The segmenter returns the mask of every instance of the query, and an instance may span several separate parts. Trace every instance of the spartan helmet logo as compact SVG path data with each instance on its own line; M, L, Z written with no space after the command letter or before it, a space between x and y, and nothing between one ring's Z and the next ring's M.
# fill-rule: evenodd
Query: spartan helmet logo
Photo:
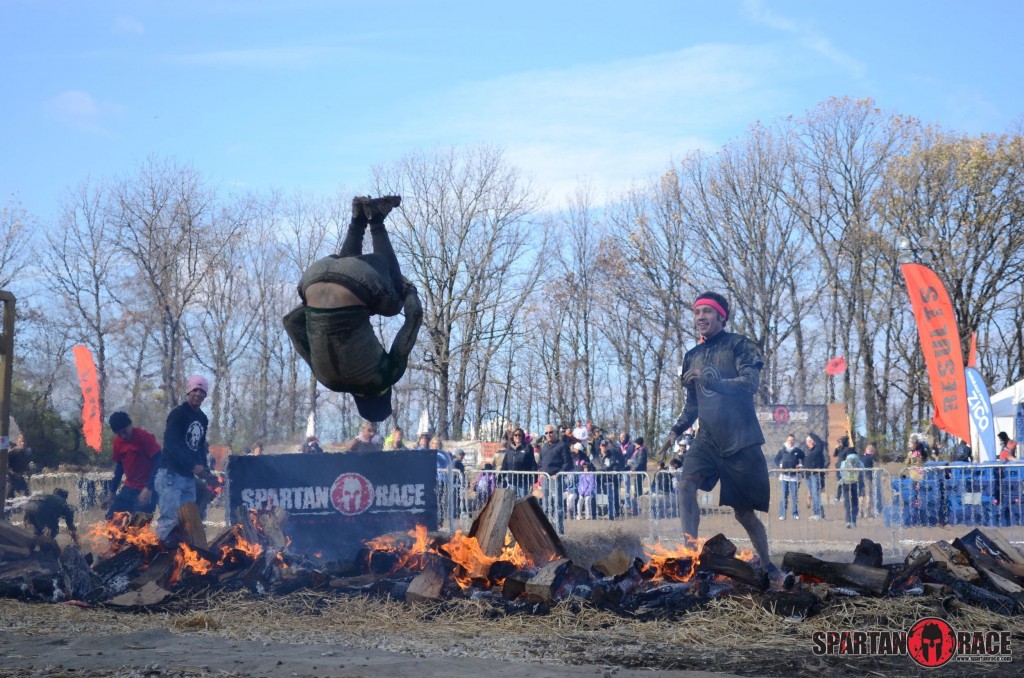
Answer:
M339 476L335 481L331 490L331 497L332 503L337 510L346 515L354 515L366 511L372 503L373 495L373 488L370 482L363 476L357 473L346 473Z
M936 661L942 655L943 649L943 634L941 628L936 624L930 623L923 626L921 633L921 643L923 659L928 663Z
M928 668L934 668L944 665L952 659L956 652L955 633L949 623L939 618L925 618L916 622L911 629L907 638L908 642L907 651L908 655L919 665Z

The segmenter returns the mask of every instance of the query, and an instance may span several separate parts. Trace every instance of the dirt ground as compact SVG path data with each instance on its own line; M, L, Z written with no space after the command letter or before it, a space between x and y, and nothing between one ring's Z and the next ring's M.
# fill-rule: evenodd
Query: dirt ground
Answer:
M1018 619L1007 619L931 597L882 601L859 598L830 600L822 614L803 621L783 618L759 608L749 597L735 596L712 603L709 609L657 620L607 612L576 601L563 602L544 615L506 614L483 601L459 601L424 607L327 591L301 591L285 596L261 596L248 592L213 591L184 595L156 609L126 611L100 605L91 607L0 600L0 676L207 676L444 676L467 675L524 676L753 675L780 676L913 675L926 672L905 656L815 656L811 634L831 630L908 630L916 620L930 616L946 617L956 630L1012 630L1010 663L951 663L940 669L942 675L1024 675L1024 639ZM567 536L566 545L573 560L585 566L614 547L639 555L641 534L623 525ZM97 517L87 513L79 521L84 526ZM213 535L220 529L212 523L207 530Z

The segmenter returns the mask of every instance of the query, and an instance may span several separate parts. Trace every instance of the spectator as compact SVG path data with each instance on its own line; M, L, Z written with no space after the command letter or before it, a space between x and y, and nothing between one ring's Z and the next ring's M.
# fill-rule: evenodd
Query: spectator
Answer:
M599 455L597 467L602 472L598 480L598 492L606 496L608 503L608 515L610 521L620 516L620 484L621 478L619 473L625 469L625 461L618 445L613 445L606 439L602 439L599 445Z
M910 443L909 448L911 452L916 452L915 456L920 458L922 465L930 460L932 456L931 449L922 437L917 434L912 434L910 437Z
M163 452L154 485L158 498L159 514L154 531L158 538L165 542L178 522L178 511L184 504L197 502L195 478L199 477L213 483L219 483L206 466L208 447L206 436L208 428L208 419L201 407L209 389L207 380L199 375L192 375L186 382L186 400L172 410L168 415L164 435Z
M465 474L466 469L464 464L465 452L462 448L456 448L453 453L453 468L461 474Z
M161 448L154 435L145 429L135 426L127 413L118 411L109 416L108 422L115 435L113 442L113 459L115 463L114 474L110 489L111 497L103 503L108 507L106 519L111 520L116 512L136 512L153 513L155 509L155 479L161 453ZM124 488L117 490L124 476Z
M377 441L378 428L376 423L371 421L364 421L360 427L359 432L350 444L349 452L368 452L381 451L383 448L383 444Z
M59 531L59 520L63 518L73 542L76 546L79 544L78 533L74 523L74 509L67 503L68 491L62 488L56 488L51 494L32 496L24 506L24 523L34 528L34 535L39 536L45 532L50 539L55 539Z
M799 479L798 469L802 468L805 455L802 449L796 445L795 435L791 434L786 438L785 445L777 451L774 461L776 467L783 470L779 476L781 495L779 521L785 520L789 499L792 498L792 516L794 520L799 520L799 501L798 497Z
M875 468L876 448L874 444L868 444L860 458L865 469L870 469L862 475L864 481L859 488L863 490L865 499L861 505L861 516L876 518L881 512L881 503L882 483L881 476Z
M314 436L308 436L305 441L303 452L307 453L318 454L323 454L323 451L319 444L318 439Z
M580 442L572 444L572 451L574 459L574 470L580 473L585 465L591 461L590 457L587 455L585 445Z
M501 472L518 472L509 474L511 478L510 482L519 497L525 497L529 492L533 479L531 475L526 475L525 472L535 472L538 468L532 445L525 440L525 431L517 426L511 434L512 446L505 454L501 464Z
M562 500L564 490L564 478L558 474L573 471L573 459L568 446L564 440L559 439L558 429L552 424L548 424L545 428L546 441L540 450L539 470L546 474L541 477L541 487L547 510L556 514L556 529L561 534L564 530L564 516Z
M638 474L642 473L645 476L637 475L629 476L627 483L627 509L632 516L638 516L640 508L640 499L643 494L643 482L647 472L648 456L643 437L638 437L633 443L632 451L628 456L624 455L627 471Z
M583 468L585 472L580 475L577 485L578 502L576 513L576 519L591 520L595 515L595 508L594 503L596 491L596 479L594 474L595 468L593 464L588 461Z
M588 439L588 428L584 426L581 420L576 420L575 427L572 431L572 434L576 441L586 446Z
M407 449L403 439L404 433L403 429L399 426L396 425L384 441L384 449L389 450L403 450Z
M846 517L846 528L851 529L855 527L859 510L858 503L858 487L864 466L859 456L853 448L849 448L846 459L840 463L840 477L839 481Z
M422 451L430 449L430 445L432 438L431 434L427 433L421 433L418 438L417 444L414 449Z
M999 432L998 438L1002 447L999 453L998 458L999 461L1004 461L1017 460L1017 444L1015 440L1011 440L1006 432Z
M263 453L263 442L256 442L253 446L250 453L253 456L261 456Z
M496 487L496 475L494 471L494 465L488 462L484 464L483 470L477 478L474 488L476 495L478 510L483 508L494 492Z
M825 518L821 498L825 483L826 475L824 470L827 466L826 447L825 443L815 432L809 432L805 441L806 449L804 453L804 467L807 471L808 499L808 508L813 508L813 514L810 520L819 520Z
M954 449L952 462L973 462L973 453L969 444L965 441L961 440L959 444Z

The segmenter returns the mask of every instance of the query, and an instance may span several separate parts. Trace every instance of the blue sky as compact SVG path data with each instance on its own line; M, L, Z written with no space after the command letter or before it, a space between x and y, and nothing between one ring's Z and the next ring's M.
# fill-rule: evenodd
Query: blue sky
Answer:
M53 217L61 191L84 180L129 175L147 155L171 156L197 167L214 186L229 190L364 191L372 165L392 162L408 152L442 146L483 143L497 145L558 204L583 179L601 195L613 194L696 148L713 149L738 136L754 121L801 114L828 96L874 97L880 106L971 134L1006 131L1024 118L1021 32L1024 2L879 2L663 1L605 2L315 1L228 2L223 0L148 2L0 0L0 202L13 198L44 221Z

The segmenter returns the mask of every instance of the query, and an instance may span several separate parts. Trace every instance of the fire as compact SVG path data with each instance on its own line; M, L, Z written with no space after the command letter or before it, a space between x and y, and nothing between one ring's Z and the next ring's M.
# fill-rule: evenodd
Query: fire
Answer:
M395 555L397 559L394 565L390 568L391 572L402 570L421 570L424 565L424 556L428 550L428 532L426 526L418 525L407 533L413 540L412 546L407 546L398 540L388 536L379 537L366 542L369 552L369 559L372 567L375 553L386 553Z
M467 589L473 584L473 580L488 580L490 569L493 564L500 561L510 561L517 569L534 566L529 558L517 544L513 545L506 543L501 554L496 557L487 556L482 550L476 538L465 535L459 530L442 549L455 562L460 565L462 571L456 573L455 580L462 589ZM494 580L493 584L500 585L504 582L504 578L499 578Z
M117 512L111 520L98 523L89 528L85 535L85 539L92 550L105 557L113 556L127 546L134 546L148 556L153 552L161 548L160 540L148 525L136 526L131 525L132 514L128 512Z
M246 541L239 533L235 540L229 545L225 545L221 547L221 557L217 564L218 566L232 564L240 562L249 562L254 561L262 554L263 548L260 544Z
M200 555L196 550L185 543L181 543L175 554L174 564L174 568L168 582L172 586L176 584L184 574L193 573L198 575L202 575L208 573L213 568L213 564L208 560Z
M701 548L705 540L697 539L692 546L684 545L678 545L673 548L669 548L660 542L644 545L645 553L648 558L650 567L655 569L655 578L681 582L689 581L695 573Z

